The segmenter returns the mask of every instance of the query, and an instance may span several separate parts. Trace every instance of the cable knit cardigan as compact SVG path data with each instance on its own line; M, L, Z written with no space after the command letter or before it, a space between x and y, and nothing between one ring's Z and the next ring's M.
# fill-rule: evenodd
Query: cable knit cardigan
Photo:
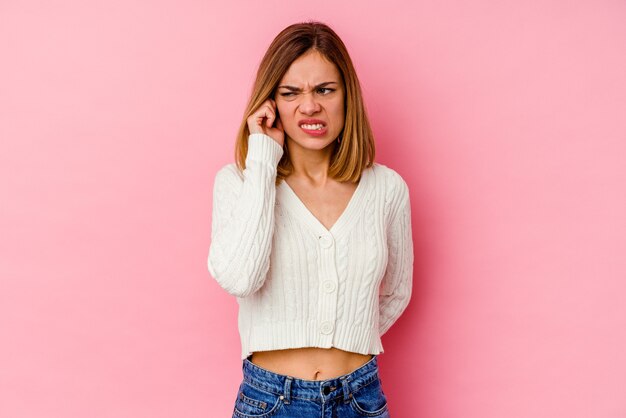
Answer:
M208 271L226 292L237 297L239 308L238 324L241 341L241 358L245 359L255 351L304 347L336 348L363 354L379 354L384 352L381 337L399 317L408 305L412 293L413 249L409 187L397 172L377 162L362 172L361 178L345 210L329 230L313 215L285 181L275 185L278 162L285 151L270 137L263 134L250 134L245 168L241 174L234 163L227 164L218 171L214 179L211 242L208 256Z

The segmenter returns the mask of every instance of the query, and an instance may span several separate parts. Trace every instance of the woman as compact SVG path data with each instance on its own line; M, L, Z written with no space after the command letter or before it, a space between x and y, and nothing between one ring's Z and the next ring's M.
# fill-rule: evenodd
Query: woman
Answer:
M213 198L212 238L207 269L225 291L237 297L239 308L238 323L242 346L243 377L234 406L233 417L388 417L387 400L378 374L377 355L384 352L380 338L406 309L412 290L413 249L408 186L396 171L374 161L375 146L355 70L344 44L330 27L316 21L287 26L273 41L261 63L236 144L235 163L227 164L216 173Z

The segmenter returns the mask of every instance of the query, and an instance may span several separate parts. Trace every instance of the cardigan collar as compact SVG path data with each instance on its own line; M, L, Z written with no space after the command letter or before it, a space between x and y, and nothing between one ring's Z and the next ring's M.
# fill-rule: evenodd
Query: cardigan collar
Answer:
M347 232L357 219L359 214L363 209L365 205L367 193L369 189L373 167L368 167L363 170L358 184L345 209L329 230L315 217L284 179L277 187L277 198L284 207L301 221L318 237L324 235L330 234L335 238Z

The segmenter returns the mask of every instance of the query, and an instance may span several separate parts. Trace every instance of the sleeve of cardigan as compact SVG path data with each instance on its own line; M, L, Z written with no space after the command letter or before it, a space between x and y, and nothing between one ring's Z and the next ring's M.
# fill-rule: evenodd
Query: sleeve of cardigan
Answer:
M228 164L217 172L214 183L211 240L208 257L208 270L221 287L230 294L239 297L244 297L255 292L263 285L268 271L274 226L274 211L276 192L275 182L278 163L284 151L272 138L264 134L250 134L248 141L248 150L242 179L238 169L234 163Z
M388 245L388 263L381 283L379 303L379 331L381 336L388 331L408 306L412 291L413 265L414 258L411 222L411 210L408 184L398 175L399 184L397 202L391 210L387 241Z

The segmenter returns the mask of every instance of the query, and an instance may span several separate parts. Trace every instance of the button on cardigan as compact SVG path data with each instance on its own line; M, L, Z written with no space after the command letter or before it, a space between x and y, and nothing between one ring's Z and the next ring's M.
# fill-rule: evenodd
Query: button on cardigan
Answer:
M406 308L411 297L414 254L411 227L411 212L408 186L399 174L389 167L375 162L363 171L357 187L344 211L329 230L314 216L284 180L276 187L277 167L284 150L268 135L256 133L249 135L245 169L241 173L234 163L227 164L218 171L214 179L211 241L208 257L208 271L224 290L237 298L239 306L238 320L242 361L255 351L305 347L335 348L363 354L379 354L385 352L380 338L395 322Z

